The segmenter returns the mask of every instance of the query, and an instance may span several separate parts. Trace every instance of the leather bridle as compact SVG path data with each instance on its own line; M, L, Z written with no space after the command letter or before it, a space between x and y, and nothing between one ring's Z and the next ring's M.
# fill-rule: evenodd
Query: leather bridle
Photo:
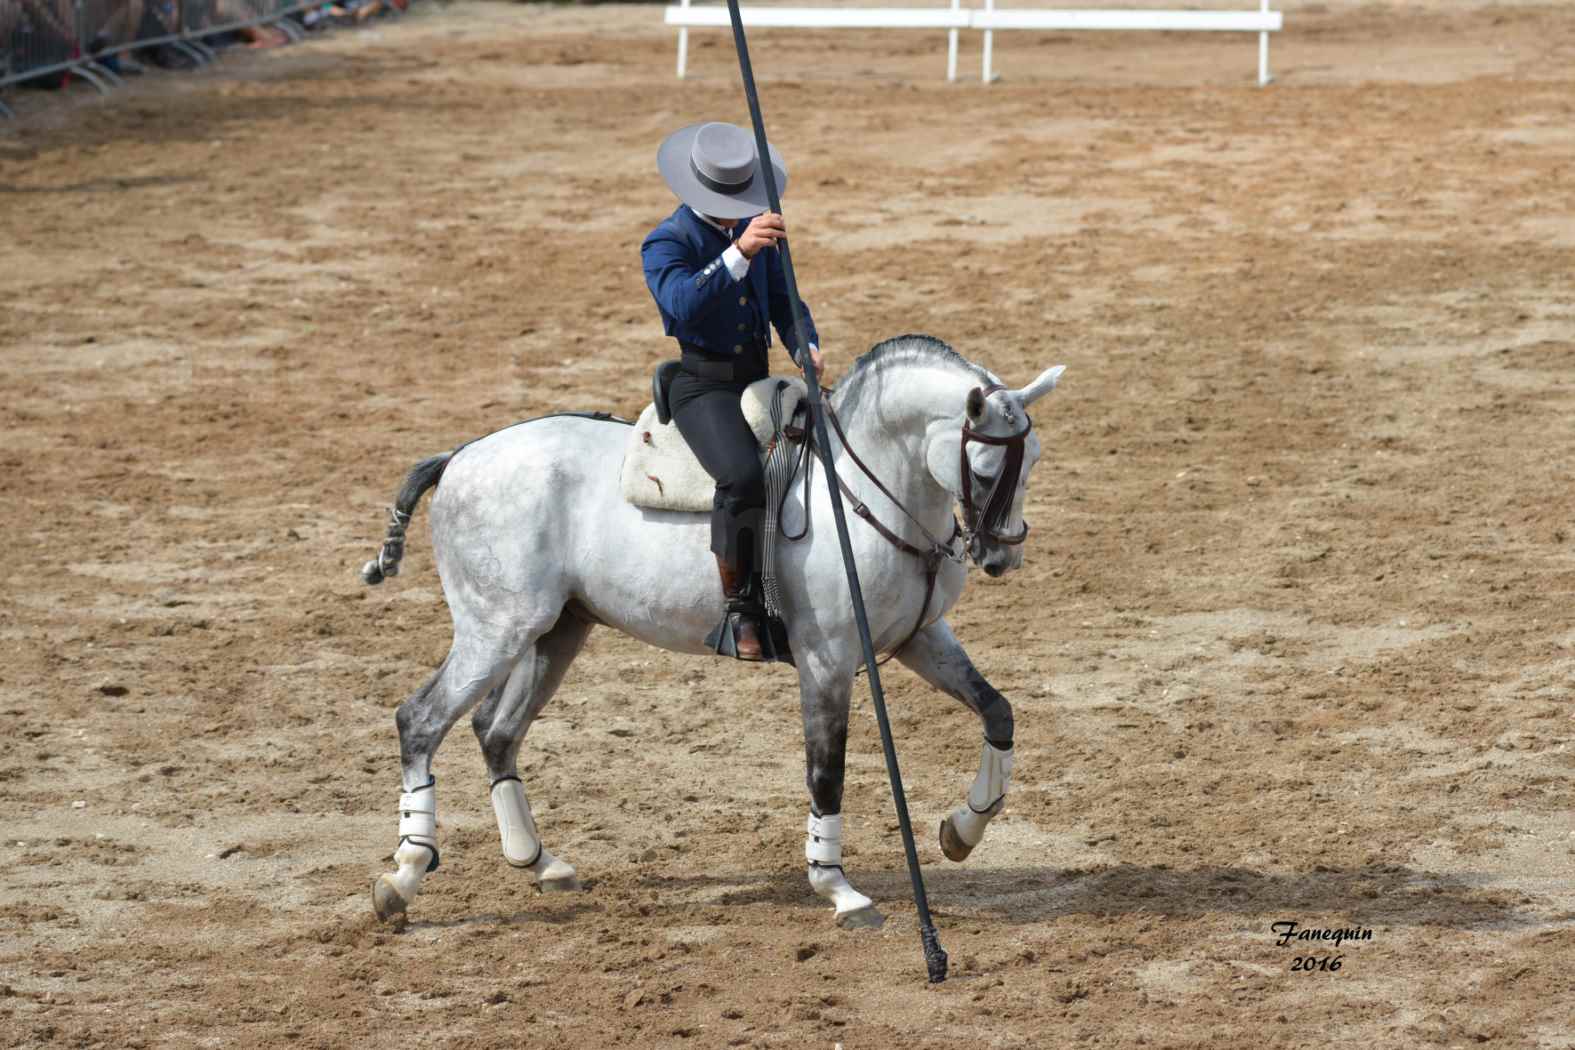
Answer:
M1023 524L1022 531L1014 535L1006 535L999 531L1006 523L1011 513L1025 452L1025 441L1033 425L1025 413L1024 428L1017 433L1005 436L983 434L970 428L965 418L961 431L960 453L961 503L963 514L963 528L970 542L976 537L1002 545L1016 545L1024 542L1028 532L1027 522ZM969 441L1005 448L1004 462L994 480L981 508L974 503L972 483L973 473L967 450ZM1000 384L993 383L979 389L983 398L1007 388Z
M887 499L912 521L930 544L927 550L909 542L877 519L839 473L839 487L854 513L897 549L923 561L926 574L925 593L914 628L876 664L884 664L923 629L941 565L947 561L961 563L969 552L972 539L977 537L1005 545L1023 544L1028 530L1025 522L1022 532L1010 537L997 531L1010 514L1025 451L1025 442L1032 425L1025 412L1025 427L1016 434L1000 437L973 431L964 419L962 426L961 455L963 524L955 520L951 535L943 542L933 535L857 455L828 400L822 402L827 417L850 459ZM1002 469L993 482L982 511L972 502L971 468L966 449L968 441L1006 447ZM809 480L813 434L806 429L784 428L789 439L804 441L800 469L804 474L805 524L797 536L782 530L783 538L798 542L808 534ZM980 389L983 397L1006 388L1002 384L990 384ZM964 542L960 549L955 545L960 536ZM779 522L782 507L775 508Z

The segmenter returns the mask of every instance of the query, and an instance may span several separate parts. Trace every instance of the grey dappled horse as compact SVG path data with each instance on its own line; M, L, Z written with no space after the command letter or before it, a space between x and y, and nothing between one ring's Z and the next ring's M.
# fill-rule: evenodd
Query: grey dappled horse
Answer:
M507 862L531 872L541 890L578 889L575 869L543 848L515 763L528 728L552 696L594 626L605 625L663 649L712 657L702 640L722 615L723 600L710 554L708 515L638 509L620 495L620 465L629 431L616 421L562 414L515 425L416 465L400 492L383 553L363 571L368 583L396 573L410 514L423 491L435 487L430 509L434 557L454 623L453 646L435 675L397 708L404 782L395 873L380 875L374 885L375 912L386 920L405 913L438 860L433 756L448 731L468 710L493 782L492 799ZM1025 410L1057 384L1059 366L1014 391L934 338L909 336L886 341L858 359L827 400L845 431L846 444L832 436L838 472L856 498L907 550L852 515L849 524L874 642L929 682L979 714L985 739L980 768L965 801L941 824L941 845L950 860L964 860L1004 804L1012 763L1013 720L1010 703L981 676L943 618L964 589L967 556L993 577L1022 565L1026 479L1041 451ZM811 887L832 902L841 926L877 925L883 920L872 901L851 886L841 866L844 759L851 688L862 657L823 470L815 472L807 493L810 531L802 541L777 543L777 575L799 680L811 809L805 850ZM795 532L805 520L803 479L789 494L783 519ZM961 501L964 522L957 528L952 507Z

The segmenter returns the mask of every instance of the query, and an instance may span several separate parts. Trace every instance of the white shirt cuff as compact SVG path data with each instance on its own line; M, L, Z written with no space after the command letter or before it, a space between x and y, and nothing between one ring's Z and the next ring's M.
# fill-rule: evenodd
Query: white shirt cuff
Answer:
M741 281L748 272L751 260L744 256L736 245L730 245L722 254L721 259L734 281Z

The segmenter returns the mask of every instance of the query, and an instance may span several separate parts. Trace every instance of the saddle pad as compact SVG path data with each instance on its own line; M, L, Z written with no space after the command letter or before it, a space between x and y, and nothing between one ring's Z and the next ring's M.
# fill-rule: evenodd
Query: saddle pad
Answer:
M635 506L661 510L710 512L716 485L686 444L675 424L658 424L654 403L645 408L630 433L622 464L621 487L625 499ZM741 395L741 409L763 453L773 438L770 403L779 382L789 386L783 391L781 413L784 423L789 420L808 391L803 378L772 376L749 385Z

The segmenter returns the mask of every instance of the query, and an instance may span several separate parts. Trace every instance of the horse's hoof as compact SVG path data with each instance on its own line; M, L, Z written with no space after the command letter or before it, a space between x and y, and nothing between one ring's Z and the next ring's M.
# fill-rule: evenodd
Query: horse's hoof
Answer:
M964 862L971 853L973 847L964 842L957 833L949 815L941 821L939 829L939 840L941 849L946 858L954 862Z
M546 893L559 892L574 892L583 889L574 866L545 853L534 869L536 884L540 892Z
M399 891L392 877L387 874L382 874L374 881L372 894L374 910L378 919L383 922L396 922L404 919L409 903Z
M571 873L565 876L557 876L538 879L537 888L543 893L562 892L574 892L582 890L582 885L576 874Z
M885 917L874 905L870 904L844 913L838 914L835 920L838 926L844 929L878 929L885 923Z

